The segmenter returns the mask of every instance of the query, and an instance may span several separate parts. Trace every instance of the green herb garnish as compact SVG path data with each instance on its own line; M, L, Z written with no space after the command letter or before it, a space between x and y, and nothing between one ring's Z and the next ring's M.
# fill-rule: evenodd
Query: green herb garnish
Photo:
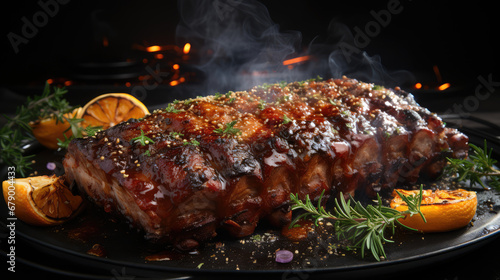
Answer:
M179 110L172 106L174 105L171 103L169 103L167 107L165 109L166 112L173 113L177 113L181 111Z
M182 144L184 145L199 146L200 144L200 142L194 139L189 140L191 141L187 141Z
M468 144L472 149L472 154L469 155L469 159L461 159L447 158L449 164L445 167L443 175L451 176L458 175L457 180L460 181L469 181L470 187L474 186L477 184L481 185L485 190L489 188L484 184L483 179L487 181L490 186L500 190L500 171L493 166L498 162L491 156L493 149L488 150L486 140L484 140L484 146L482 149L472 144Z
M291 119L284 114L283 116L283 120L282 124L287 124L293 120Z
M215 133L225 135L234 135L239 134L241 133L240 129L234 128L234 126L237 122L237 119L226 124L224 128L219 128L214 130Z
M261 99L259 100L258 109L262 110L264 109L266 105L266 101Z
M309 82L317 81L321 81L324 79L320 76L318 74L316 78L312 78L307 80Z
M101 126L89 126L84 129L86 135L92 137L90 136L94 136L98 133L97 132L101 131L103 127Z
M143 146L145 146L151 143L154 143L154 141L150 138L145 135L143 130L141 128L141 135L137 137L131 139L130 142L133 143L139 143Z
M362 257L364 257L365 249L370 250L374 258L379 261L381 256L386 257L383 242L393 242L384 236L386 229L392 229L392 233L394 234L396 223L408 229L415 230L399 223L398 219L405 217L406 214L413 215L418 214L426 221L420 209L423 185L421 186L419 194L415 196L405 196L397 192L408 205L408 210L401 212L383 205L380 197L377 193L377 204L364 206L359 202L355 201L352 197L346 202L341 192L340 199L335 199L335 207L333 213L326 211L321 202L324 194L324 190L320 195L317 206L313 205L307 194L305 202L301 201L297 195L291 194L292 210L296 210L301 209L306 211L298 216L292 221L291 226L292 226L302 219L311 218L317 226L320 219L327 219L335 221L334 225L337 238L349 240L353 245L349 248L360 248Z
M82 120L75 117L69 117L65 114L72 112L75 107L69 105L69 102L63 97L68 91L64 88L52 86L46 81L42 94L32 97L28 97L26 103L18 107L14 116L10 117L3 115L7 120L7 124L0 129L0 164L5 165L14 166L21 176L26 176L26 170L31 169L33 155L23 155L23 146L34 139L31 127L30 122L48 118L56 120L56 123L63 122L67 122L71 125L65 132L72 130L73 136L62 139L58 139L58 144L60 148L66 148L71 140L76 137L82 137L84 130L79 124Z
M185 135L179 132L173 132L173 131L169 133L169 136L174 137L172 138L182 137Z

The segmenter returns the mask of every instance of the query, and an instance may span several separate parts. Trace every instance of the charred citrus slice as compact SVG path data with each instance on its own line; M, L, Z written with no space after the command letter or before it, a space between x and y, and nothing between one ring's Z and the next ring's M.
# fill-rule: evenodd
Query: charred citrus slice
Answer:
M95 126L101 126L104 130L123 121L126 121L131 118L141 118L149 114L147 107L140 101L131 95L124 93L110 93L101 95L93 99L84 106L77 117L85 120L81 123L82 127Z
M81 196L74 196L66 185L64 177L58 177L54 176L40 176L16 179L12 181L3 181L2 185L4 198L7 204L15 207L14 212L16 217L25 222L32 225L47 226L60 224L74 217L83 209L82 200Z
M428 222L425 223L419 215L408 216L398 220L403 224L407 226L418 230L422 232L442 232L454 230L465 226L471 221L475 214L477 206L477 200L476 193L472 191L468 191L461 189L455 190L424 190L420 209ZM408 208L406 204L396 192L396 189L393 193L393 198L390 204L391 207L399 211L406 211ZM417 195L419 190L407 190L397 189L402 195Z
M38 120L30 123L31 128L34 136L40 144L50 149L54 149L54 150L58 148L58 138L62 141L65 139L64 135L69 138L73 134L71 130L67 130L71 127L68 121L59 121L54 118L46 118L44 119ZM78 113L81 108L77 108L71 112L63 115L68 119L73 117L78 114Z

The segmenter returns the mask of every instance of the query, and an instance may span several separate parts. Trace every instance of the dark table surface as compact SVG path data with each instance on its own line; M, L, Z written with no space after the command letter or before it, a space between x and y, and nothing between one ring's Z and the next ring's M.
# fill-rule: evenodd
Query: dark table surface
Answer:
M415 279L438 280L487 279L500 279L500 238L496 237L490 242L479 248L468 253L440 262L428 266L392 273L389 271L385 274L376 276L371 279ZM27 246L20 242L17 246L16 253L19 257L27 257L34 263L27 263L18 260L16 263L16 273L6 272L5 255L2 253L2 279L31 279L34 274L39 279L50 279L54 280L65 279L108 279L112 280L152 279L138 277L127 271L117 271L115 268L108 271L99 271L99 274L95 271L87 271L83 270L74 264L60 263L56 265L54 270L47 270L47 267L37 267L36 259L44 259L45 264L49 262L50 257L43 252L37 251ZM298 276L290 276L280 275L271 277L261 276L253 276L263 279L305 279ZM234 276L226 277L217 276L216 279L234 279ZM79 278L83 275L95 275L95 278ZM200 276L189 279L209 279L211 278ZM319 277L310 276L307 279L324 279ZM245 278L244 274L241 278Z

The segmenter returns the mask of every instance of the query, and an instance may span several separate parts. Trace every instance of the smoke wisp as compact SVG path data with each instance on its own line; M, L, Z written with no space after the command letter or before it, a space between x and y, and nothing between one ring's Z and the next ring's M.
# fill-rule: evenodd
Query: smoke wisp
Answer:
M383 67L379 56L370 56L365 52L355 47L353 34L346 25L332 20L326 36L319 36L306 45L302 41L302 35L299 31L280 30L280 26L272 20L267 8L260 2L253 0L217 0L213 1L193 0L179 0L178 4L181 20L177 27L176 34L179 44L190 43L197 50L199 58L196 67L205 74L204 91L209 94L217 91L244 90L258 84L309 79L319 75L325 78L338 78L344 75L366 81L393 87L413 77L406 71L389 72ZM291 67L283 65L283 61L297 56L309 56L308 61Z

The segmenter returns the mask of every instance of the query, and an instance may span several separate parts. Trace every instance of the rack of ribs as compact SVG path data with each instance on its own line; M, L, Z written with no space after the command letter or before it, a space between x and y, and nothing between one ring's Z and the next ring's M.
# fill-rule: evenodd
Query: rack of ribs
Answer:
M251 235L260 219L267 219L272 225L281 226L291 221L290 193L298 194L302 200L308 195L314 201L324 192L325 198L341 194L372 197L379 193L389 193L395 187L411 186L423 178L431 179L440 175L448 157L466 158L468 149L468 138L454 128L447 128L440 118L417 104L412 95L397 88L391 89L345 78L325 81L310 81L258 86L246 91L231 92L170 103L167 108L156 111L142 119L131 119L92 136L72 140L64 161L66 176L77 184L82 192L107 212L116 212L145 232L147 238L167 241L183 249L193 248L224 230L237 237Z

